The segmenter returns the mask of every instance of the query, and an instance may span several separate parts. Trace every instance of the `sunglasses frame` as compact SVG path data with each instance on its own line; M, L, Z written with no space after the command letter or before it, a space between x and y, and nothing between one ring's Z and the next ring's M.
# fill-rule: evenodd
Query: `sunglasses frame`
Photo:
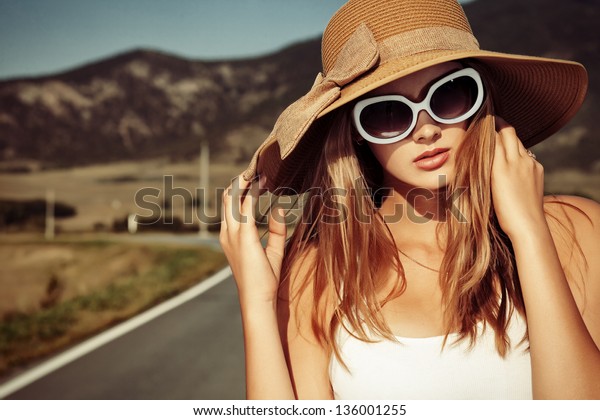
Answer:
M352 112L354 124L360 135L367 141L378 144L390 144L404 139L409 136L414 129L417 122L419 113L424 109L436 122L444 124L452 124L464 121L474 115L480 108L485 95L484 89L480 74L474 68L462 68L443 77L437 81L430 87L426 96L421 102L416 103L401 95L387 95L372 97L360 100L355 104ZM412 111L412 120L408 128L402 133L396 136L388 138L380 138L370 135L362 126L360 120L360 115L365 108L370 105L387 101L396 101L406 104ZM444 119L437 116L431 109L430 102L433 95L438 88L449 81L464 76L471 77L476 83L478 89L477 93L477 97L469 111L455 118L449 119Z

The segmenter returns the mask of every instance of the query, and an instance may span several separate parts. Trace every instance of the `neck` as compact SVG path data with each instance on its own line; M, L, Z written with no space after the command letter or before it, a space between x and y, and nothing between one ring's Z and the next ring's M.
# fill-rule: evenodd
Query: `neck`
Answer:
M411 247L420 247L429 252L442 251L445 247L445 222L449 216L447 193L446 188L431 190L419 188L405 184L395 183L392 188L390 195L386 197L379 211L383 217L399 247L409 243Z

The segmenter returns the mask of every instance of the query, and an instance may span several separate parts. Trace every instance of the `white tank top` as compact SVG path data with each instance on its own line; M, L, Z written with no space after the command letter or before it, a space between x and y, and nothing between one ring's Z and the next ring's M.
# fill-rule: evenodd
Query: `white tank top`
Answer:
M508 331L512 348L504 359L496 351L493 328L487 327L484 332L480 323L478 338L474 347L469 350L469 338L453 345L458 334L449 334L446 345L442 351L443 336L423 338L397 337L399 342L383 339L376 343L367 343L354 338L341 327L337 337L343 359L349 369L349 373L332 355L329 368L330 377L335 399L386 399L390 400L407 399L532 399L532 394L530 354L527 349L528 342L519 345L525 330L525 322L519 315L513 315Z

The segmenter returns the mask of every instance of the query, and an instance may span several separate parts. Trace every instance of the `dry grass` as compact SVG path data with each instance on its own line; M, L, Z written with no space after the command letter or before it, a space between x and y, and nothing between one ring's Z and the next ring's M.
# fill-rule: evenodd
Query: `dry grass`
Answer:
M221 252L196 246L166 246L74 239L48 243L27 237L3 237L0 246L0 376L15 367L68 346L92 334L96 333L194 285L203 278L215 272L227 263Z
M54 190L56 200L76 207L77 215L71 218L57 221L57 226L64 231L91 231L98 223L110 228L116 219L122 219L132 213L148 216L149 212L140 208L134 200L136 193L143 188L154 188L160 190L160 196L158 200L148 197L146 201L162 201L165 194L164 176L173 175L173 187L189 190L194 198L199 181L199 167L198 160L174 163L164 160L153 160L137 162L125 162L57 170L52 170L20 174L0 173L0 198L21 200L39 198L45 198L48 189ZM219 187L225 188L231 180L245 169L245 165L211 163L209 192ZM175 197L173 201L173 215L183 218L185 206L181 197ZM210 197L208 214L214 214L215 197ZM188 206L188 215L193 214ZM194 216L194 223L199 220Z
M188 190L194 198L198 186L199 170L198 160L171 162L165 159L139 162L125 162L68 169L0 174L0 198L20 200L44 198L47 190L53 190L57 201L74 206L77 210L77 216L57 221L58 235L56 241L47 243L37 235L23 233L0 235L0 375L5 374L12 368L63 348L149 307L189 287L226 264L224 256L218 251L180 246L153 246L132 242L125 244L102 239L90 232L99 226L111 228L115 220L121 220L131 213L145 215L134 200L137 191L143 188L153 188L161 193L157 201L162 202L165 195L164 176L173 175L174 187ZM246 166L211 162L209 189L225 188ZM190 202L184 203L182 197L174 197L172 214L183 219L184 211L191 212ZM214 207L217 197L211 197L210 208Z

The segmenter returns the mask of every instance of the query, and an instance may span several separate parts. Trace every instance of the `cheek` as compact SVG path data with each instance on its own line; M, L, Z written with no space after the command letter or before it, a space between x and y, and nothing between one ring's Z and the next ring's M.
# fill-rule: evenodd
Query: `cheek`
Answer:
M415 156L422 152L423 147L415 144L411 141L406 139L401 142L384 145L381 144L367 143L373 154L384 168L388 167L392 163L397 164L401 162L412 162L410 157L411 153ZM465 140L468 122L461 122L451 125L446 125L442 131L442 137L436 142L436 146L443 147L455 147L461 144Z
M385 145L373 144L368 144L373 154L384 169L388 169L392 166L397 168L399 164L408 159L408 154L403 146L404 142Z
M453 146L458 143L462 143L465 137L468 125L466 121L451 125L447 125L444 129L442 133L442 138L446 141L442 142L446 145Z

